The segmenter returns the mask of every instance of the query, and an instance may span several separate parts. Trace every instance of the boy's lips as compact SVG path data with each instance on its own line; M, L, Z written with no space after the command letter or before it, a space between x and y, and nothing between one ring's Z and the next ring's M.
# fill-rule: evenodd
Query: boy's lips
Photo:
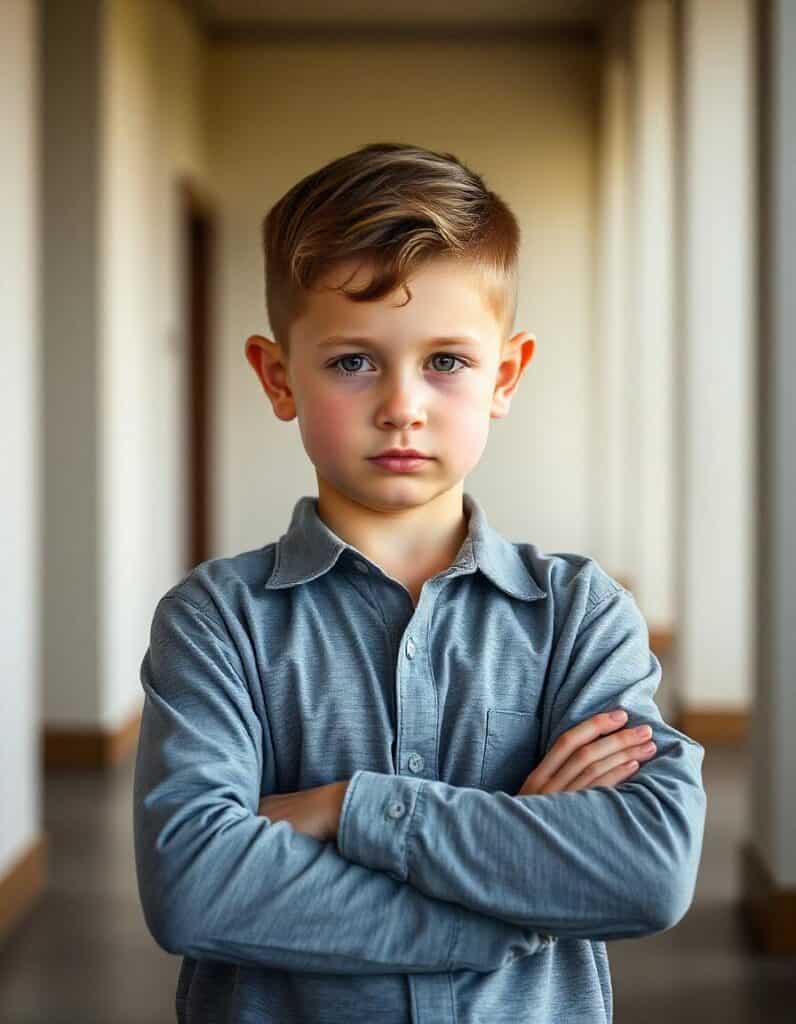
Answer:
M397 449L391 449L382 452L374 456L370 457L371 459L392 458L432 458L426 454L413 449L407 449L403 450Z

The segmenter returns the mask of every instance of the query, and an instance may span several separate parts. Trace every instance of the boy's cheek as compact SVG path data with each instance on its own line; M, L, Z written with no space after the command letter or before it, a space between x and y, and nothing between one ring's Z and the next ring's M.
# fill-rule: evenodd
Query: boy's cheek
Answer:
M319 399L310 403L311 413L300 418L300 426L305 448L319 460L338 457L342 454L350 455L358 453L350 451L352 445L351 436L356 425L350 422L352 415L350 404L341 399ZM374 453L362 451L362 458Z
M452 419L443 431L442 438L445 448L445 457L455 462L460 472L466 473L477 464L484 452L487 444L489 432L489 420L476 416L470 411L463 411L461 417Z

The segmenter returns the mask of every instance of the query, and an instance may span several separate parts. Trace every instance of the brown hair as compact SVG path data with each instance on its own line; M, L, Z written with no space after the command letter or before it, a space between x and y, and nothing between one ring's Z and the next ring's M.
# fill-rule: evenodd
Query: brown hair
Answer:
M300 180L269 210L263 222L267 312L274 338L289 356L289 327L303 310L305 295L334 264L354 256L373 261L375 272L371 282L357 291L347 291L344 284L338 288L354 301L378 300L402 285L410 300L411 296L405 280L421 265L436 256L460 259L476 271L482 282L487 303L501 323L505 340L514 322L517 302L517 270L520 230L514 214L500 197L487 189L482 179L450 153L437 152L416 146L387 142L370 144L338 158Z

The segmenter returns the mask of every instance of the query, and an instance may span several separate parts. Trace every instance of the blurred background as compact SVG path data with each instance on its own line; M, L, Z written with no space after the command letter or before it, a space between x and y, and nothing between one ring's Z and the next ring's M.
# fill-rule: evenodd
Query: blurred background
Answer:
M344 0L1 0L0 5L0 209L2 213L0 395L7 425L2 434L2 712L0 716L0 1022L145 1024L172 1020L178 961L153 943L139 907L132 848L132 774L143 695L138 676L157 599L199 561L262 546L283 534L297 497L317 491L296 423L278 421L243 353L249 333L267 335L260 226L265 212L295 181L339 155L373 141L408 142L455 153L511 204L522 226L520 302L515 328L536 334L537 350L506 420L494 421L487 451L465 486L485 503L491 523L513 540L590 555L636 595L664 673L657 700L665 718L704 744L708 820L695 904L678 926L656 936L608 943L618 1022L796 1020L796 689L796 411L796 348L787 342L796 318L796 2L778 0L406 0L399 6Z

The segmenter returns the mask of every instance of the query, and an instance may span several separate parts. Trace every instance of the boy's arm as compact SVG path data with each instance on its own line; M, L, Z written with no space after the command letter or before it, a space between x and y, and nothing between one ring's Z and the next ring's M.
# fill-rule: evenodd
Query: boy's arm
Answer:
M538 935L420 893L417 889L342 857L333 842L324 843L294 830L288 822L273 822L257 814L264 755L263 725L254 710L242 663L218 615L170 593L160 600L153 619L149 646L141 666L141 680L146 696L136 758L134 790L134 836L138 887L146 924L158 944L167 951L195 958L318 972L366 974L468 970L491 971L542 946Z
M562 937L604 940L641 936L672 927L684 915L693 898L704 829L706 798L700 775L705 748L664 722L653 698L661 677L660 661L649 650L647 626L630 592L618 587L586 613L571 613L563 628L548 683L554 688L548 749L562 732L600 711L623 707L628 713L627 727L648 723L658 752L628 780L614 787L595 786L577 791L521 796L450 785L440 781L362 771L353 773L341 810L337 841L342 854L353 861L381 870L427 894L502 920Z

